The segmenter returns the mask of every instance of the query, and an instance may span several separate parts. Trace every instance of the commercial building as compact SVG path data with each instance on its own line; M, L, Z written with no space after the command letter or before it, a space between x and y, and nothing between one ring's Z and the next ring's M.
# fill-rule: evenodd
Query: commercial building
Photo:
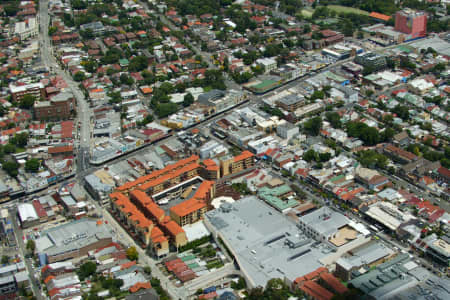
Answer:
M240 91L232 90L227 91L227 92L219 90L212 90L202 94L198 96L197 103L207 108L205 111L205 116L217 113L227 109L245 100L246 98L246 94Z
M369 52L356 56L354 62L364 67L368 67L373 69L374 71L378 71L386 68L387 64L386 57L373 52Z
M41 231L41 237L35 240L36 244L36 252L42 257L44 257L45 264L76 258L88 255L89 251L105 246L112 242L112 237L109 229L100 222L94 220L83 218L83 219L72 222L45 230Z
M403 224L415 218L411 214L400 211L397 206L391 203L387 202L378 202L367 207L362 207L361 211L374 220L388 229L395 232Z
M292 124L293 123L287 122L285 122L280 125L277 126L277 133L281 138L289 140L290 139L295 136L299 133L299 127Z
M331 245L336 252L322 262L331 263L339 258L343 254L366 243L370 240L370 231L365 228L364 225L356 223L340 213L333 210L327 207L323 207L314 211L299 218L298 223L299 228L304 231L306 235L318 241Z
M275 59L271 58L260 58L256 60L256 64L261 66L265 68L264 69L265 73L269 73L277 68L277 63Z
M394 160L402 164L407 164L417 160L418 158L416 155L410 152L406 151L391 144L387 144L383 149L383 153L388 156L392 158Z
M47 101L36 101L33 107L34 115L35 119L40 120L64 120L70 118L73 110L74 110L75 102L73 94L68 92L62 92L52 97Z
M30 95L34 96L39 99L40 98L45 99L46 97L45 89L43 84L39 82L40 83L34 83L23 85L18 85L10 84L9 87L12 97L13 101L18 101L22 99L24 95Z
M447 278L442 278L435 276L412 260L408 254L404 253L398 255L392 259L379 265L375 269L365 273L349 281L354 287L359 289L371 299L383 300L388 299L448 299L450 296L450 280Z
M298 205L298 201L291 197L290 196L294 193L290 187L286 184L280 183L273 184L269 183L263 187L259 188L257 192L258 193L258 197L265 201L268 204L280 212L284 213L294 207ZM276 179L271 181L277 181Z
M394 255L394 251L386 246L382 243L376 242L374 241L369 243L351 251L347 255L340 258L336 261L336 268L335 273L338 277L344 281L348 281L362 272L368 271L372 267L384 262L390 258Z
M40 224L41 222L41 218L45 218L48 216L42 210L38 211L36 208L36 202L32 202L34 203L22 203L18 205L18 214L22 229L23 228L27 228L35 226ZM39 203L36 199L35 201Z
M225 203L219 208L206 213L204 221L206 227L211 231L214 236L221 238L235 259L247 281L249 287L266 286L267 281L273 278L283 278L290 286L296 278L309 273L324 265L319 261L333 252L332 248L307 236L289 219L253 196L249 196L233 203Z
M276 100L276 104L286 111L292 112L299 108L305 104L305 99L303 96L295 94L291 94Z
M297 278L294 282L292 288L295 290L299 289L308 296L312 299L325 300L331 300L335 294L345 294L348 290L338 279L328 272L327 268L321 267L316 270L306 275Z
M18 36L22 41L30 37L35 37L38 33L39 24L37 23L36 18L32 17L33 18L28 18L23 21L17 22L15 23L14 34Z
M397 12L395 18L395 30L407 34L411 34L412 38L424 37L427 33L427 15L423 12L412 10L407 8Z

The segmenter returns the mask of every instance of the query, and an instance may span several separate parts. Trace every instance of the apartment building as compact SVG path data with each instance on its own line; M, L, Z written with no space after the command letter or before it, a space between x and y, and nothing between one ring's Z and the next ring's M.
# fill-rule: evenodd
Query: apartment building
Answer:
M212 181L204 181L198 188L192 198L189 199L175 206L170 209L170 216L175 222L181 226L194 223L202 219L204 214L207 210L208 205L214 196L215 192L215 183Z
M46 97L45 89L43 84L41 83L30 83L32 84L18 85L10 84L9 87L12 97L13 101L18 101L22 99L24 95L32 95L36 97L36 98L40 98L45 99Z
M241 154L234 157L227 157L221 160L221 177L228 175L237 173L250 168L254 166L254 156L251 152L246 150L241 153Z
M74 97L72 93L63 92L54 96L48 101L39 101L35 102L33 109L35 119L40 120L62 120L70 118L71 114L74 109L75 102Z

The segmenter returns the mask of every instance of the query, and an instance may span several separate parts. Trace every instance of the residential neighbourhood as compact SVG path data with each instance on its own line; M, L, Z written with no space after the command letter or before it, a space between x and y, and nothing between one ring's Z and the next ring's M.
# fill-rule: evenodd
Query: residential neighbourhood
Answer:
M248 1L182 0L111 0L105 1L59 0L22 1L13 0L0 2L0 299L184 299L316 299L450 299L450 67L449 1L313 0Z

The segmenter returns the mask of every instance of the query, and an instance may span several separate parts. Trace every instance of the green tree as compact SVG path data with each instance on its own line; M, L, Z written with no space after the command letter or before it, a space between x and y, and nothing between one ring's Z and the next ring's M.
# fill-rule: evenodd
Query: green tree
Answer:
M75 73L73 77L75 81L80 82L86 79L86 77L84 73L85 72L79 71Z
M19 101L19 107L24 109L28 109L32 108L36 100L36 97L30 94L25 94Z
M48 34L49 36L53 36L58 30L58 28L54 26L50 26L48 30Z
M29 172L35 173L39 170L40 164L39 160L35 158L34 158L27 160L25 164L25 170Z
M91 261L88 261L83 264L80 267L77 272L78 275L81 281L85 280L87 278L92 275L96 273L97 266L96 263L95 263Z
M319 134L322 127L322 120L320 116L316 116L316 117L311 118L303 124L303 128L310 134L316 136Z
M154 118L153 119L153 115L149 114L147 115L146 115L144 119L139 123L140 126L144 126L152 122L153 122Z
M190 106L193 102L194 104L194 98L191 93L187 93L184 97L183 102L183 106L186 107Z
M6 144L3 148L3 152L7 154L14 153L16 152L16 146L13 144L10 143Z
M18 174L19 165L17 162L11 161L5 161L2 166L3 170L5 170L9 176L14 177L16 177Z
M92 30L92 29L89 28L85 30L80 30L80 36L85 40L89 40L94 38L94 34Z
M6 255L3 255L1 259L1 264L6 265L4 264L8 264L10 260L10 257Z
M313 150L311 149L307 151L303 154L303 155L302 159L308 162L314 161L316 158L316 152Z
M27 239L26 248L27 250L33 253L34 253L36 246L34 240L29 239L28 241Z
M160 118L164 118L174 113L178 110L178 106L174 103L168 102L170 103L161 103L157 105L155 112L158 116Z
M393 114L394 113L400 118L406 121L409 120L409 110L407 106L397 105L392 110Z
M129 86L133 85L134 81L134 80L130 75L129 77L126 73L122 73L120 76L120 81L121 83Z
M142 71L148 67L148 61L147 57L143 56L137 56L133 58L132 58L128 67L128 70L132 72L138 72Z
M327 121L335 128L341 128L342 126L341 119L340 115L336 112L327 112L325 116Z
M15 16L19 10L19 4L18 0L16 3L15 1L5 6L4 7L4 11L7 16L12 17L10 16Z
M28 141L28 137L29 137L28 133L24 132L22 133L15 134L15 136L14 137L10 139L10 143L15 145L16 146L20 147L24 147L27 145Z
M126 251L126 255L129 260L133 261L137 261L139 257L139 253L138 253L136 248L133 246L131 247L129 247Z

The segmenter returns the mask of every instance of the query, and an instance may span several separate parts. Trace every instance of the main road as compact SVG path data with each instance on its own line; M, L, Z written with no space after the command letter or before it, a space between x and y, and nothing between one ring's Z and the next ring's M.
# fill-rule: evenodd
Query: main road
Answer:
M41 300L46 299L42 295L40 288L37 286L38 278L37 274L34 272L34 268L32 264L32 259L25 257L25 252L27 251L26 246L23 239L23 233L21 229L18 225L18 221L16 208L14 206L10 212L13 228L17 243L18 248L21 255L25 264L26 269L29 275L30 282L31 284L31 288L36 299Z
M60 76L65 80L73 94L77 102L77 120L80 125L80 131L78 144L77 169L81 171L89 167L89 155L91 139L91 121L92 112L84 95L79 88L77 83L72 78L67 71L63 70L57 62L54 55L48 32L48 30L50 19L48 8L48 0L44 0L40 2L39 8L40 30L40 34L39 38L40 42L40 51L42 60L45 66L52 72Z

